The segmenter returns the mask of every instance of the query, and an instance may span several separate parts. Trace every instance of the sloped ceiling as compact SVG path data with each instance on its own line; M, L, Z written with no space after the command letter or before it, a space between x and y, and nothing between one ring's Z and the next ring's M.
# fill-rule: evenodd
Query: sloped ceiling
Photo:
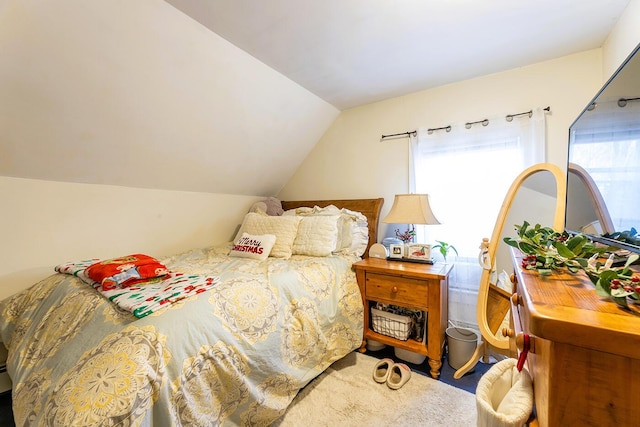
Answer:
M628 5L629 0L547 0L525 1L490 0L267 0L166 0L229 41L340 109L344 109L476 77L520 67L600 47Z
M43 2L36 0L7 0L0 7L0 130L0 176L160 189L244 195L276 195L339 113L337 109L310 92L231 44L164 1L136 1L120 0L93 2L74 0Z
M346 0L210 0L88 1L84 0L6 0L0 3L0 130L0 176L109 185L245 195L276 195L338 115L341 109L600 46L629 0L536 1Z

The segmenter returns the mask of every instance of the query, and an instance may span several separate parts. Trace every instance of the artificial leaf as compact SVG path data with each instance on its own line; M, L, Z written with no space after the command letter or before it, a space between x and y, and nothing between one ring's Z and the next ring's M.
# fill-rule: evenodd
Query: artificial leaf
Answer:
M564 245L560 242L553 242L552 244L556 249L557 250L559 255L565 258L575 258L575 253L571 251L568 247Z
M635 254L630 255L627 260L625 264L625 268L627 268L632 264L637 261L640 256L639 255L634 253Z

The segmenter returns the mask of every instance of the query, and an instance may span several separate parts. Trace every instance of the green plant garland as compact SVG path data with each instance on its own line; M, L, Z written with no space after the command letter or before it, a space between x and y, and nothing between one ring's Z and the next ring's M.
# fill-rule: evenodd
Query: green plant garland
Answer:
M619 249L612 246L605 247L597 246L581 233L571 236L566 232L558 232L549 227L543 227L538 224L533 227L526 221L521 226L515 226L518 235L517 240L510 237L503 238L504 242L510 246L517 248L525 254L522 261L522 268L529 270L536 270L542 275L549 275L555 270L566 269L572 273L584 271L595 286L598 295L610 298L620 306L628 308L628 298L640 302L640 275L635 275L629 266L639 258L638 254L633 254L628 257L623 267L612 267L613 257L609 256L605 262L600 261L605 254Z

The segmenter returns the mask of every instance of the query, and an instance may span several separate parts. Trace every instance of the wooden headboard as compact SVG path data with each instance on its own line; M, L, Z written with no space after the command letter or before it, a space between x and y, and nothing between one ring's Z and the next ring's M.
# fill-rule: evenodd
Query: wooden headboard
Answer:
M382 197L376 199L355 199L333 200L290 201L282 201L282 206L284 210L294 209L300 207L312 207L316 206L323 207L333 205L340 209L344 208L362 213L367 217L369 234L369 240L366 251L363 255L364 258L368 257L369 247L377 241L379 217L384 200Z

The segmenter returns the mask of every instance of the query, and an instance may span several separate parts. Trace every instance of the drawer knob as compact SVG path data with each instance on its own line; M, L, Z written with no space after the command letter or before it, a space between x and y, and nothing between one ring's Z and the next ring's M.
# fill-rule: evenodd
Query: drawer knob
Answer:
M516 347L519 351L523 351L525 346L525 334L521 333L516 334L514 330L509 328L502 328L502 335L511 339L515 339L515 343ZM529 347L528 352L533 353L535 349L534 344L535 340L533 336L529 336Z
M522 333L518 333L515 338L516 346L520 351L528 351L528 353L535 353L535 348L536 338L535 336Z
M392 291L392 293L397 293L398 291L398 290L397 286L393 286Z
M521 351L523 350L525 345L524 340L524 334L517 334L513 329L507 328L502 328L502 337L508 338L515 339L516 348ZM534 349L533 345L534 339L530 335L529 339L530 343L530 348L528 351L532 354Z
M514 306L518 306L521 305L521 300L520 296L516 293L513 293L511 297L511 301Z

